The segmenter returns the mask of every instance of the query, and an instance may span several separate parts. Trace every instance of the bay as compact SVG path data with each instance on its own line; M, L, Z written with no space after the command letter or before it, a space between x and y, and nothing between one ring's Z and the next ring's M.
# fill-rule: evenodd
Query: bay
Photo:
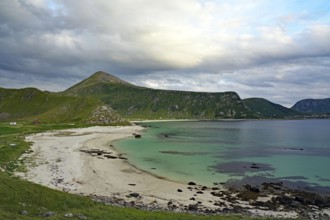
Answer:
M231 121L183 121L161 122L148 122L140 124L147 127L141 139L132 138L121 140L115 143L116 148L128 158L129 162L140 169L157 176L180 182L187 182L191 181L210 186L216 183L235 181L247 183L262 181L285 181L301 187L319 187L329 191L330 185L330 120L233 120Z

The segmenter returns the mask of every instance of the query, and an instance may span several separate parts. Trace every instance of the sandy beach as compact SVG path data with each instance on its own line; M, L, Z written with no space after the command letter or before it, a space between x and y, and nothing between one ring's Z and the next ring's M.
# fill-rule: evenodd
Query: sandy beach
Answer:
M20 160L24 160L28 171L15 174L29 181L55 189L91 197L96 200L117 205L139 207L146 209L155 209L179 211L187 211L209 213L226 213L226 210L231 210L235 207L243 207L250 213L254 215L285 217L297 217L297 212L281 210L275 211L258 209L247 202L238 200L230 201L226 198L227 192L221 184L212 188L192 183L178 183L154 176L140 170L129 164L124 155L120 155L113 147L113 141L123 138L134 138L133 133L142 133L144 128L137 126L129 126L125 127L94 127L53 131L26 136L27 141L33 142L30 153L23 154ZM260 200L266 200L272 197L264 197Z

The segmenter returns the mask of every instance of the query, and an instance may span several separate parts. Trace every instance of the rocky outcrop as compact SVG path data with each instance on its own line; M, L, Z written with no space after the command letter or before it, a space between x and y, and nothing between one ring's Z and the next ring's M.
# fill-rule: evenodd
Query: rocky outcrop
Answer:
M125 122L126 121L109 106L108 105L104 105L102 106L98 106L92 113L91 117L86 120L86 123L89 124L97 124L106 125L110 124L119 123Z

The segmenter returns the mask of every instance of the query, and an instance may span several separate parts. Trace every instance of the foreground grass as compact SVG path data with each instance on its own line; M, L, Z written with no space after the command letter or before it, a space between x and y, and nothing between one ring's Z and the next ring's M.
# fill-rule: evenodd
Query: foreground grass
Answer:
M0 219L13 219L17 218L22 219L38 219L39 214L51 211L55 213L55 216L46 219L67 219L63 216L67 213L82 214L89 219L234 219L243 219L237 216L225 217L197 216L186 214L176 214L168 212L147 212L130 208L123 208L103 205L103 204L94 202L87 198L69 194L53 190L34 184L11 177L2 173L0 175ZM29 212L27 216L19 215L22 210Z
M242 216L205 216L181 213L165 212L150 212L129 208L125 208L101 204L93 201L88 198L76 195L66 193L50 189L36 184L21 180L15 177L11 176L13 170L17 168L17 163L15 162L22 153L29 149L30 143L23 141L26 134L54 129L70 128L74 125L46 125L36 126L25 124L15 127L10 127L6 124L0 124L0 166L4 170L0 172L0 219L19 219L28 220L43 219L46 217L41 217L42 214L50 211L56 214L46 219L67 219L69 218L63 216L67 213L73 213L75 217L69 219L78 219L77 215L82 215L90 219L114 219L118 220L125 219L134 219L138 220L153 219L175 219L190 220L199 219L203 220L224 219L228 220L245 219L253 219ZM21 214L23 210L28 212L25 216Z

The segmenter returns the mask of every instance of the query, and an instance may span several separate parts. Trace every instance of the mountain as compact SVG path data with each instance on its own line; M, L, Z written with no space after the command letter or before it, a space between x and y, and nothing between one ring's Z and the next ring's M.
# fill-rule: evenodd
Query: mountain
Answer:
M261 98L247 98L249 99L244 99L243 102L248 108L254 112L259 116L262 118L283 118L290 117L301 116L301 113L297 112L297 111L287 108L278 104L273 103L265 99Z
M215 93L180 91L163 90L153 89L136 86L121 80L109 74L102 72L97 72L90 77L66 90L63 94L82 97L92 97L100 100L104 103L112 107L117 113L126 118L135 119L167 119L171 118L180 119L207 119L230 118L254 118L257 116L245 106L237 93L233 92Z
M127 86L135 86L114 76L109 74L102 71L99 71L82 81L76 84L64 91L64 94L69 95L76 95L74 96L81 95L85 95L105 92L102 90L103 86L109 85L113 84Z
M41 120L47 122L69 122L93 124L102 124L125 123L123 118L130 119L231 119L254 118L283 118L302 117L303 114L293 110L260 98L253 98L242 100L237 93L233 92L210 93L204 92L179 91L154 89L136 86L107 73L100 71L95 73L86 79L76 84L64 91L58 93L43 91L34 88L14 89L8 89L0 88L0 121L21 120Z
M325 98L327 99L306 99L298 101L295 105L291 107L293 109L300 112L307 113L330 113L330 98Z
M81 122L89 124L105 124L123 122L124 120L109 107L105 105L99 100L87 97L75 97L60 95L62 94L43 91L34 88L14 89L10 89L0 88L0 120L10 121L11 120L29 120L31 121L38 120L42 122Z

